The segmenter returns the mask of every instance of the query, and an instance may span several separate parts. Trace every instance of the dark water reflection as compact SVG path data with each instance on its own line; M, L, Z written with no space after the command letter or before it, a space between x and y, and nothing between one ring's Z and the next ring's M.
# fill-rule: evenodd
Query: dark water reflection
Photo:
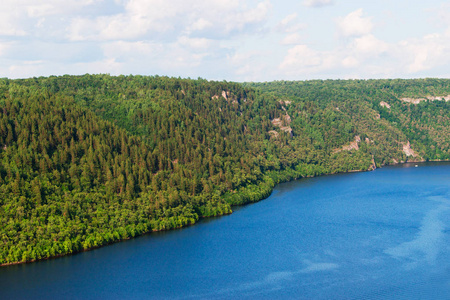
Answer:
M31 264L0 268L0 299L7 299L207 299L262 299L284 298L307 299L450 299L450 164L427 163L379 169L373 172L338 175L307 179L280 185L269 199L237 209L231 216L204 220L195 226L175 231L152 234L85 253Z

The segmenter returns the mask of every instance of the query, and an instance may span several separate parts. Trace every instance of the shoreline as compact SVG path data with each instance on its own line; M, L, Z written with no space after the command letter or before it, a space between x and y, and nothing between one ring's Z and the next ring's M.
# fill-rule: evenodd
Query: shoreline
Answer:
M0 264L0 268L9 266L26 264L49 260L58 258L66 256L74 255L94 250L110 245L128 240L142 236L154 233L168 231L177 230L185 228L196 225L201 219L211 219L228 215L233 214L233 209L231 213L227 213L215 216L203 217L199 217L198 221L192 224L187 225L170 229L154 230L149 231L136 236L118 240L98 246L70 253L60 254L53 256L45 258L32 260L23 262L24 261L8 263ZM256 201L244 203L239 205L230 205L230 207L241 207L255 203L266 199L272 195L274 189L280 184L300 180L303 178L310 178L333 175L375 171L376 169L386 167L392 167L404 165L409 164L413 164L436 163L450 163L450 160L410 160L402 162L403 161L392 164L386 164L379 166L381 167L372 168L373 166L366 170L349 170L346 172L329 173L312 176L308 176L297 178L290 180L277 183L270 191L269 195Z

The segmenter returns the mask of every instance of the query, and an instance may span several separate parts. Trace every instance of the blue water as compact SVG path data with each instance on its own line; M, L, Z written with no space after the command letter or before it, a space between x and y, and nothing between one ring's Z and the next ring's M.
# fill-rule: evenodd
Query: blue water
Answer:
M435 164L429 163L385 168L370 172L338 175L307 179L280 185L269 198L263 201L236 209L232 215L205 220L194 226L180 230L152 234L92 251L36 263L0 268L0 299L284 299L450 299L450 164Z

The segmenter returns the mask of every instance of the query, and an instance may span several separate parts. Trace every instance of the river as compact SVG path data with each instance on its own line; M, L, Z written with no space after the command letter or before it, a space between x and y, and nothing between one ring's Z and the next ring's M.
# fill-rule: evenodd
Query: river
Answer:
M232 215L203 220L194 226L178 230L151 234L91 251L35 263L0 267L0 299L276 299L450 299L450 163L424 163L382 168L371 172L344 174L305 179L279 185L270 197L258 203L237 208Z

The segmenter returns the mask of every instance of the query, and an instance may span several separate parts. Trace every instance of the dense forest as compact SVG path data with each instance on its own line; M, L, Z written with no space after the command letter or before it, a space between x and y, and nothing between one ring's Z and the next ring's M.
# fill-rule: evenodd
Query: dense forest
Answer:
M304 177L343 172L370 170L384 165L410 161L450 159L450 102L445 99L450 93L450 80L438 79L408 80L353 80L253 83L237 83L149 76L84 75L12 80L0 78L0 264L32 261L82 251L149 232L177 228L193 224L200 218L232 213L231 207L260 200L268 196L277 183Z

